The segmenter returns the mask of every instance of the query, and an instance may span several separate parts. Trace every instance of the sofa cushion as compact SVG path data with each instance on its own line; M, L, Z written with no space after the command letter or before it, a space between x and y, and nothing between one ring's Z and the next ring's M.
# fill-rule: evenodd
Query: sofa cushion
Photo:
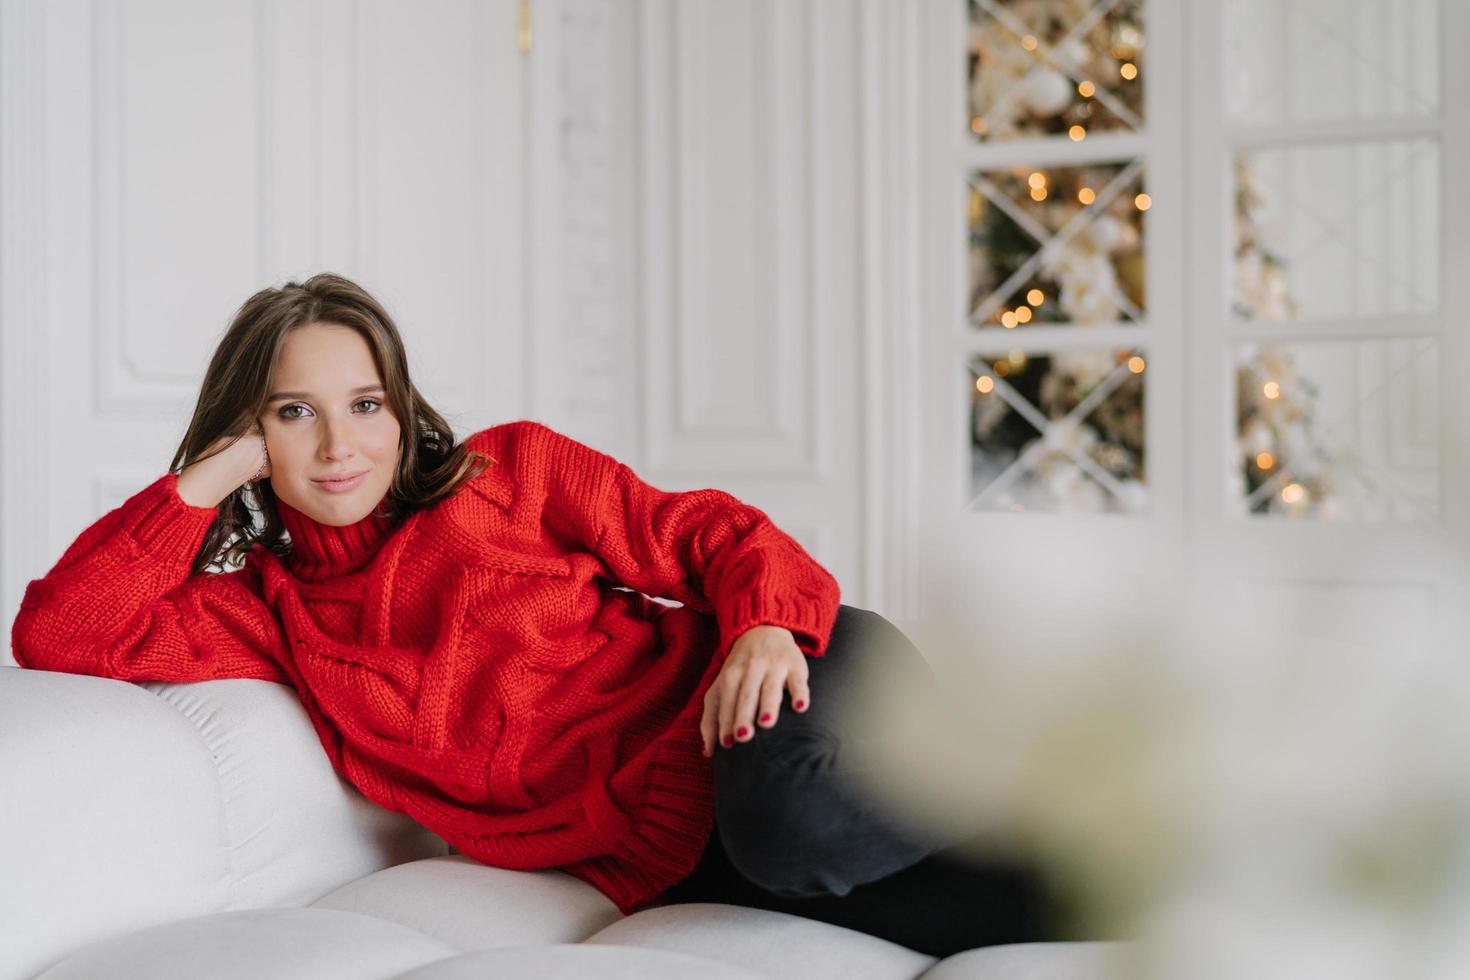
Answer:
M1135 948L1128 942L1053 942L1009 944L970 950L948 957L923 974L922 980L1116 980L1144 975L1143 965L1129 962L1129 955Z
M216 980L254 980L265 976L277 980L386 980L415 967L459 953L448 944L408 928L368 916L328 909L271 908L214 913L140 930L121 937L88 944L41 974L35 980L196 980L204 976Z
M294 689L264 680L237 678L185 684L139 682L190 722L215 766L215 786L223 803L224 831L231 875L229 909L305 905L341 884L401 862L448 853L446 842L406 816L375 805L335 772Z
M621 919L589 937L587 943L649 947L701 955L772 977L798 976L806 980L852 980L855 976L870 980L912 980L935 962L934 958L870 935L786 913L715 903L687 903L646 909Z
M330 908L366 914L406 925L464 951L542 943L576 943L623 917L612 901L591 885L559 870L523 871L491 867L461 854L424 859L384 869L341 887L312 903L313 908Z
M489 978L531 978L538 980L683 980L771 980L766 976L702 957L659 950L599 945L547 945L501 949L467 954L429 964L400 975L393 980L485 980Z

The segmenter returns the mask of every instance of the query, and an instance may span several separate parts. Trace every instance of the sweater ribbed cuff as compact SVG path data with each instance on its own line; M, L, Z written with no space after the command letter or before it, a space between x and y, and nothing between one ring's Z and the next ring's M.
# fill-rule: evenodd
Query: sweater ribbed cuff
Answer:
M179 559L191 562L202 543L205 534L218 516L217 507L196 507L185 502L177 491L177 473L169 472L124 502L121 508L121 529L130 535L143 551L159 561Z
M839 606L835 597L829 601L797 593L788 592L778 596L747 592L719 605L717 611L720 634L719 656L727 655L732 644L739 635L756 625L772 625L790 630L803 653L812 656L823 656L828 644Z

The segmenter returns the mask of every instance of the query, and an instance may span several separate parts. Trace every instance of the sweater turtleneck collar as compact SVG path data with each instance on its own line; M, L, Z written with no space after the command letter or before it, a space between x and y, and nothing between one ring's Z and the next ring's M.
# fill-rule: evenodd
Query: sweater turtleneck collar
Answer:
M339 527L321 523L276 497L275 504L283 525L290 536L292 545L288 565L297 577L307 580L320 580L348 574L359 570L368 564L392 531L392 521L384 515L390 505L389 494L385 494L383 499L365 516L355 523Z

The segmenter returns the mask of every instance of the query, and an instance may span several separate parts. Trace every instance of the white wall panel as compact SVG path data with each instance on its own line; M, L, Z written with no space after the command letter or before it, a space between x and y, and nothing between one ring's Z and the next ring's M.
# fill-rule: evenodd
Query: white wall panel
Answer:
M669 474L737 469L741 473L820 479L826 448L816 431L818 408L831 375L816 365L817 351L830 352L822 319L813 313L813 239L829 243L830 228L817 228L812 211L815 188L835 175L815 171L812 144L829 133L810 70L814 60L813 5L805 2L732 4L699 2L645 4L641 111L648 126L644 240L651 253L669 258L667 264L649 265L646 282L649 466Z
M538 340L539 360L559 349L561 359L541 366L537 377L561 376L539 404L543 418L629 462L652 484L672 490L717 486L765 510L838 576L846 602L867 602L861 572L863 483L858 472L863 420L857 278L858 100L856 20L845 5L824 2L756 3L559 0L560 77L557 214L558 335Z
M524 57L515 48L515 0L442 0L409 6L380 0L261 0L240 4L197 4L171 0L8 0L1 8L0 87L5 100L0 325L5 443L0 499L1 595L8 624L27 581L42 574L82 528L165 471L191 413L208 358L239 305L258 289L332 270L354 278L385 303L403 333L416 383L460 434L528 412L526 265Z

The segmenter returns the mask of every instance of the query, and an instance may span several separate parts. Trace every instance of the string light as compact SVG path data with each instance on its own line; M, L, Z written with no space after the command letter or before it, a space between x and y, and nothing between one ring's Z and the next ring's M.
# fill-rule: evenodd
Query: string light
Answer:
M1145 366L1145 361L1143 357L1134 354L1127 362L1129 370L1135 375L1143 373Z
M1028 178L1028 185L1032 188L1045 188L1047 181L1046 176L1040 172L1032 172Z
M1032 310L1026 306L1022 305L1015 310L1016 317L1019 323L1023 324L1029 322L1032 318Z
M1081 203L1085 205L1089 205L1093 203L1096 197L1095 193L1091 188L1083 187L1078 192L1078 198Z
M976 380L975 385L979 393L984 394L990 393L994 387L994 379L987 375L981 375Z
M1018 324L1018 319L1015 313L1011 311L1004 311L1001 322L1006 329L1013 329Z
M1095 85L1090 81L1084 81L1079 84L1078 89L1080 95L1085 98L1091 98L1095 93Z
M1084 127L1079 124L1075 124L1069 128L1068 134L1071 139L1079 142L1085 139L1086 131Z
M1049 194L1045 187L1032 187L1030 191L1030 195L1032 199L1038 202L1045 200Z
M1130 62L1123 64L1120 68L1120 74L1126 80L1134 80L1138 74L1138 70L1136 66Z
M1263 387L1263 393L1265 398L1272 400L1280 398L1280 387L1278 383L1274 381L1267 381Z
M1027 292L1027 300L1032 307L1038 307L1044 302L1045 296L1041 289L1033 288Z
M1145 193L1140 193L1135 197L1134 202L1137 209L1142 212L1150 209L1151 205L1151 196Z
M1264 471L1272 469L1275 464L1275 459L1272 453L1263 451L1257 454L1255 461L1257 468Z

